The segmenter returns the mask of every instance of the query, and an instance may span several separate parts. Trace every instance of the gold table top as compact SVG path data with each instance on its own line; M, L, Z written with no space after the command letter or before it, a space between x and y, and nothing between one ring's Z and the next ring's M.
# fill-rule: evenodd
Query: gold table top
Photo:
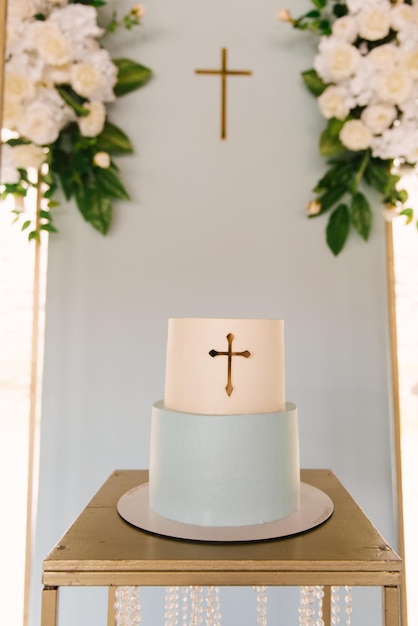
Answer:
M145 470L120 470L113 472L108 479L46 558L43 564L43 583L49 586L72 585L250 585L256 584L277 585L378 585L395 586L401 583L402 560L385 541L332 472L321 470L301 470L301 480L326 492L334 502L334 512L330 519L314 529L294 536L265 541L242 543L202 543L161 537L135 528L121 518L116 509L117 500L128 490L149 480Z

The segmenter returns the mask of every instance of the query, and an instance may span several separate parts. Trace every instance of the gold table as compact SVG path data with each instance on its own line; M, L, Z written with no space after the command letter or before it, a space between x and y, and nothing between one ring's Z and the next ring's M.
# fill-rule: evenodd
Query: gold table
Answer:
M321 489L333 499L335 509L332 517L323 524L307 532L295 536L261 542L228 544L191 542L157 536L138 529L123 521L116 511L117 501L127 490L148 481L148 472L140 470L114 471L108 479L46 558L43 564L43 581L41 626L56 626L58 619L58 595L60 586L109 586L109 611L108 625L115 624L112 613L114 593L117 586L137 586L240 585L296 586L323 585L326 593L323 606L325 623L329 625L330 585L379 586L383 588L384 626L400 626L402 560L385 541L332 472L328 470L301 470L302 481Z

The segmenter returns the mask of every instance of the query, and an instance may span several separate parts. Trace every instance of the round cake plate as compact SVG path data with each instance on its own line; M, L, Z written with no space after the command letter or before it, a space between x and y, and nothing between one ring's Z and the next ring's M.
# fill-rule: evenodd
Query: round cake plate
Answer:
M301 482L301 504L298 511L286 517L272 522L241 526L233 526L211 527L180 523L161 516L150 509L149 504L149 484L145 483L130 490L118 500L117 508L119 515L126 521L138 528L160 535L173 538L199 541L216 542L241 542L271 539L289 536L309 530L319 525L325 521L332 515L334 508L333 503L329 496L317 488Z

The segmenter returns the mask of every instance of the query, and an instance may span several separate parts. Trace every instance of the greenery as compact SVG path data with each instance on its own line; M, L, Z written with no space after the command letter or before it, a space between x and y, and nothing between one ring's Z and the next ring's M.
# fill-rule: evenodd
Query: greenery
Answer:
M391 65L383 69L376 65L377 54L390 52L394 69L396 55L402 56L404 65L412 75L416 58L412 58L410 52L402 50L405 37L399 42L398 35L400 30L407 27L410 16L408 5L403 14L392 4L367 1L312 0L312 8L295 20L285 8L278 12L278 17L298 30L309 31L319 37L319 45L313 68L302 72L302 79L307 89L318 101L319 107L326 120L326 125L319 138L319 154L326 159L326 171L313 190L315 198L306 205L309 218L314 219L327 213L326 242L333 254L338 255L343 249L350 234L355 231L365 242L369 239L373 222L373 193L379 199L387 218L404 215L408 224L414 220L414 210L406 206L408 195L400 186L399 165L414 168L418 155L418 141L411 147L411 137L418 125L407 109L415 93L413 87L408 94L386 96L377 79L389 82ZM383 127L380 116L378 128L378 106L380 115L388 116ZM378 22L381 32L375 35L371 30ZM405 84L412 83L410 76L405 75ZM353 121L361 134L354 134ZM380 26L387 19L389 26ZM337 65L341 60L347 65ZM357 87L363 85L363 93Z
M35 186L42 195L41 209L36 223L26 217L17 203L13 211L23 230L28 230L29 239L38 239L41 231L56 232L52 213L59 203L55 199L57 190L61 189L67 201L73 198L82 216L91 226L104 235L108 233L112 220L112 204L114 200L129 200L130 196L122 182L114 158L134 151L132 145L124 131L109 121L104 103L137 90L151 78L151 70L138 62L125 58L109 59L105 63L100 59L101 68L106 75L103 81L103 93L110 88L104 83L114 80L110 87L111 97L105 96L79 94L71 81L56 81L53 87L62 111L64 106L68 117L55 130L54 141L45 141L47 134L38 141L36 136L25 136L22 120L5 125L9 130L9 138L4 143L5 160L9 159L14 168L2 175L1 199L11 195L17 199L25 197ZM141 5L136 5L119 23L114 13L108 30L114 32L119 25L130 28L139 24L143 13ZM92 23L90 10L84 7L98 8L106 3L101 0L78 0L67 5L83 6L82 13L91 32L97 32L98 26ZM54 8L50 13L33 16L27 20L29 29L38 21L46 22L53 15ZM18 150L24 147L39 159L26 161L19 164ZM45 88L35 85L35 97L45 106ZM27 117L34 98L19 101ZM14 71L14 59L19 55L8 50L6 62L10 61L10 74ZM86 130L82 122L91 116L93 127ZM88 62L83 55L80 59L74 58L73 63L79 66ZM47 72L51 70L51 63L42 59ZM7 104L8 85L6 80L5 100ZM13 173L12 180L6 180L9 172ZM50 111L46 109L47 114L53 117ZM93 118L97 112L97 121ZM107 78L114 75L114 79Z

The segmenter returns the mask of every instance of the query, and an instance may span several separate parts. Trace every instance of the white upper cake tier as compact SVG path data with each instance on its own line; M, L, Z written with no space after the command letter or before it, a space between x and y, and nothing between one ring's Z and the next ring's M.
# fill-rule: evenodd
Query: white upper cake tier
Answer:
M285 404L283 320L235 319L171 318L168 325L167 354L164 405L171 410L208 415L269 413L284 410Z

